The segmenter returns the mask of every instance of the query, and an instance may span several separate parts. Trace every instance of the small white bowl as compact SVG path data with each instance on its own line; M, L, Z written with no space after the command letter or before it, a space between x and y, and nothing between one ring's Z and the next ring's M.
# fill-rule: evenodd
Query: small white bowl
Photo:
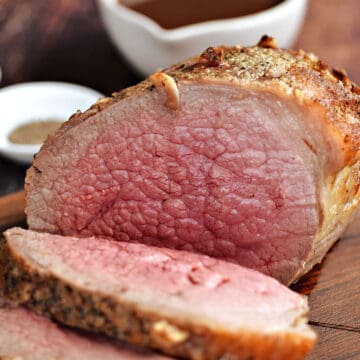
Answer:
M123 5L117 0L98 0L99 7L102 18L110 37L117 48L139 73L146 76L159 69L178 62L203 51L209 46L224 45L237 45L248 46L255 45L259 40L261 36L266 34L275 37L279 46L287 48L292 46L301 27L306 12L307 0L285 0L269 9L246 16L234 18L197 23L168 30L163 28L150 18Z
M29 145L15 144L9 141L8 136L18 126L34 121L39 121L49 119L64 121L71 115L78 110L84 111L100 98L104 95L89 88L73 84L57 82L33 82L13 85L0 89L0 154L8 158L24 164L30 164L35 153L37 153L41 145Z

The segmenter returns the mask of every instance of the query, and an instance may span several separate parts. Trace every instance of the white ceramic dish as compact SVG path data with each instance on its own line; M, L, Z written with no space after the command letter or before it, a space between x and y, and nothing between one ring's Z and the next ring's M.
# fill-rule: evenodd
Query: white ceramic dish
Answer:
M4 88L0 89L0 153L7 158L26 164L31 162L35 153L39 150L40 145L21 145L12 143L8 140L8 136L13 129L20 125L33 121L45 119L53 119L64 121L68 119L70 115L79 110L84 111L100 98L104 96L103 95L91 89L81 86L73 84L57 82L34 82L9 86Z
M117 48L127 59L139 73L146 76L155 71L194 55L198 54L210 46L223 45L239 45L248 46L255 45L262 35L266 34L275 37L279 46L287 48L291 47L301 27L307 7L307 0L285 0L279 4L267 10L246 16L221 20L203 22L168 30L161 27L151 19L124 6L117 0L98 0L100 12L107 30L113 42ZM127 3L134 2L140 0L127 0Z

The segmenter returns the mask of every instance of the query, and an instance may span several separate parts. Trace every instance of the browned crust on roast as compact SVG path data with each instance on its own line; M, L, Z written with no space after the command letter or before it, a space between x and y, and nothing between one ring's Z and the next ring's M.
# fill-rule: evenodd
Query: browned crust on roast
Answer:
M307 53L302 50L297 51L278 49L273 38L266 36L259 41L259 46L249 47L242 47L238 46L230 47L221 46L206 49L203 54L167 68L164 72L175 79L180 88L183 82L221 83L232 84L236 86L264 90L275 93L280 96L294 99L302 106L315 106L323 111L325 120L332 129L334 134L338 134L343 151L344 165L356 162L360 157L360 90L358 86L351 82L344 71L332 70L314 55ZM145 91L153 91L154 87L151 81L147 79L137 85L115 93L109 98L105 98L100 100L83 113L77 112L65 123L59 129L54 136L49 136L43 145L42 151L52 146L54 137L60 137L70 129L85 121L92 116L115 103L132 96L138 96ZM37 166L36 158L28 171L25 186L26 191L30 191L30 185L36 178L36 173L42 171Z
M357 152L360 144L360 91L358 86L349 80L344 70L330 69L313 54L300 51L278 49L275 40L271 37L264 35L260 40L257 46L252 47L230 46L210 47L198 56L169 67L163 71L171 76L178 82L184 81L205 82L222 82L252 88L263 88L280 94L284 96L294 96L298 102L311 104L318 104L325 109L329 124L339 131L344 138L345 144L350 149ZM72 115L68 121L58 130L55 136L60 136L68 130L109 106L125 98L137 95L144 91L153 89L151 81L145 80L137 85L115 93L109 98L105 98L100 100L83 113L79 111ZM43 147L51 145L54 136L49 136ZM295 90L302 91L302 99L295 96Z
M301 104L318 104L325 110L328 123L341 134L344 140L344 150L358 153L360 141L360 91L358 86L350 81L344 70L332 70L314 55L301 50L297 51L278 49L275 40L268 36L264 36L256 47L242 47L238 46L230 47L221 46L208 48L201 55L194 57L165 69L164 72L173 77L179 83L184 82L210 82L217 83L222 82L250 88L262 88L286 97L293 97ZM148 79L137 85L113 94L111 98L102 99L83 113L77 112L59 129L55 136L59 136L78 124L107 107L126 98L154 89L151 83ZM45 143L44 147L48 146L53 142L50 136ZM302 94L301 98L296 96L296 92Z
M257 45L260 47L275 49L278 49L278 46L275 39L274 38L267 35L263 35Z
M303 359L314 345L315 338L311 332L301 331L293 331L264 334L247 331L236 333L219 328L213 328L195 324L175 317L164 316L131 303L104 294L73 286L62 279L55 276L48 271L36 269L29 263L21 257L14 253L9 245L3 242L0 255L0 274L5 296L14 302L24 304L38 313L59 321L68 325L106 334L114 338L128 340L135 344L159 349L170 355L199 360L205 360L220 359L224 354L233 355L232 359L279 359ZM174 332L174 339L165 335L155 331L157 324L164 325Z

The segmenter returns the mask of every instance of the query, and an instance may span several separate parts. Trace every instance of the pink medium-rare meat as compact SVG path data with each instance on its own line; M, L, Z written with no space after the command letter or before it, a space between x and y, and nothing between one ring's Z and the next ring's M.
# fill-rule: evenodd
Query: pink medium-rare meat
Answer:
M233 359L275 359L302 359L313 345L316 337L306 323L308 310L306 298L291 291L272 278L250 269L228 262L188 252L96 238L77 238L36 232L15 228L4 232L6 242L2 246L0 276L5 294L10 300L21 303L42 314L53 318L68 325L106 334L112 337L126 340L138 345L153 347L172 355L198 360Z
M113 343L90 336L78 333L62 327L52 322L48 319L40 316L24 308L9 304L0 299L0 358L10 360L43 360L47 359L66 360L147 360L161 360L166 358L159 355L149 355L145 352L136 351L131 349L127 346Z
M85 113L77 113L53 136L48 138L28 171L26 180L27 216L29 227L35 230L83 237L91 235L191 251L234 262L259 270L288 284L296 280L320 261L347 224L359 202L359 89L340 72L331 72L315 57L306 53L276 49L268 38L255 47L226 47L210 48L201 55L157 73L138 85L101 100Z

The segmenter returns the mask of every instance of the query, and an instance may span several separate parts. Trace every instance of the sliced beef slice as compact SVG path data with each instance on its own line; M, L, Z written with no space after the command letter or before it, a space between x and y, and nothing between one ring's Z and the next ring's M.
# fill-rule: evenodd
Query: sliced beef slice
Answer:
M145 352L136 351L127 346L113 343L90 336L85 335L60 326L43 317L36 314L27 309L9 304L0 299L0 359L7 360L48 360L52 359L61 360L144 360L161 360L166 358L159 355L149 355Z
M78 238L40 233L15 228L5 232L6 243L3 244L1 274L5 294L10 300L24 304L37 312L69 325L105 334L114 338L126 340L138 345L156 348L168 354L197 360L230 359L302 359L313 346L316 336L306 323L308 309L306 299L288 289L272 278L235 264L184 251L146 246L142 244L123 243L97 238Z
M248 48L236 47L210 48L201 55L157 73L138 85L101 100L85 113L76 113L54 136L49 137L36 157L26 176L27 217L29 227L34 230L84 237L91 235L201 253L250 267L271 275L286 284L293 282L319 262L347 224L359 202L359 89L341 72L331 72L315 57L306 53L274 49L272 43L263 41L260 46Z

